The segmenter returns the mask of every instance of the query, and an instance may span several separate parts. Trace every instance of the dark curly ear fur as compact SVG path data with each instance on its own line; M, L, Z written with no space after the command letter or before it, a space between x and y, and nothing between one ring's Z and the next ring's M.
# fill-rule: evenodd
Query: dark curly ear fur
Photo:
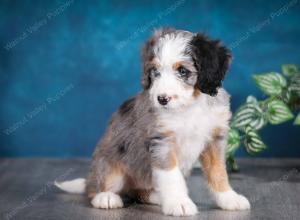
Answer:
M167 34L175 31L175 29L169 28L162 28L157 30L156 30L153 35L149 40L147 40L142 50L143 73L142 78L142 85L144 89L149 89L151 85L151 77L150 72L153 65L151 63L154 57L154 54L153 47L158 39L159 38Z
M142 55L143 69L142 82L141 80L142 85L145 90L150 88L151 83L150 66L149 68L151 60L153 60L154 56L153 47L155 43L155 38L153 37L151 37L145 44L142 50Z
M229 67L231 60L231 54L229 50L221 44L221 42L217 40L212 40L205 36L201 34L196 34L193 38L191 42L191 51L195 66L198 72L198 79L196 85L201 92L214 96L217 94L217 89L222 86L222 81Z

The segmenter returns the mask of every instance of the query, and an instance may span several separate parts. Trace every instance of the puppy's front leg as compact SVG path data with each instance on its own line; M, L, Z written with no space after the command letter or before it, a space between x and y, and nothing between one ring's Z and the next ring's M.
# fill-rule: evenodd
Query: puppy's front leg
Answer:
M160 200L160 204L162 205L162 210L165 215L182 216L189 216L197 214L197 207L189 197L187 188L185 180L177 164L176 154L174 148L168 145L161 145L152 148L152 175L154 187L157 192L158 192Z
M217 141L210 143L202 153L199 159L202 165L202 168L207 179L209 188L210 188L216 203L220 208L227 210L243 210L250 209L250 204L247 198L235 192L231 187L229 183L225 163L224 148L225 150L225 140L221 141Z
M189 216L197 214L197 207L189 197L188 192L184 178L182 174L177 166L176 166L171 169L167 170L157 168L153 169L153 177L156 190L158 191L161 199L162 209L164 214L168 215L179 216Z

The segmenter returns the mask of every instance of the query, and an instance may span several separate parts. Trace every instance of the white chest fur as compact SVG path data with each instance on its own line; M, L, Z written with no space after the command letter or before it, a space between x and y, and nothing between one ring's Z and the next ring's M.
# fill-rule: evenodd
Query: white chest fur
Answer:
M215 128L220 128L227 129L228 125L228 121L230 118L229 101L229 97L223 89L216 98L212 98L203 94L197 99L195 103L184 111L162 114L160 118L164 126L175 134L176 140L176 154L179 168L183 173L184 175L188 175L192 167L205 147L212 139L212 133Z

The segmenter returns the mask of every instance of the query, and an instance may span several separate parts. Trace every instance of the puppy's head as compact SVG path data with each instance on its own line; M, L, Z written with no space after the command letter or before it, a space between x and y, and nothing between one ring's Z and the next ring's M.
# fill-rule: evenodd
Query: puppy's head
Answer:
M150 97L156 107L170 109L177 109L192 104L196 97L202 93L215 96L229 67L231 56L229 50L222 45L219 41L210 39L202 34L194 34L190 32L166 28L154 32L153 36L147 41L142 51L143 69L142 85L145 90L149 90Z

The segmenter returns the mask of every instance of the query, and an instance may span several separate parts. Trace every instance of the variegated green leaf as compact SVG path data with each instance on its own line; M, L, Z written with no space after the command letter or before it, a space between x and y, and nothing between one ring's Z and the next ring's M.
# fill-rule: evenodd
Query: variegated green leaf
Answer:
M298 71L298 69L296 65L292 64L285 64L283 65L282 66L282 70L283 74L289 77L290 77L297 73Z
M283 88L286 87L287 83L286 79L280 74L275 72L271 72L271 73L262 74L258 75L254 75L253 77L259 87L265 94L270 95L277 95L281 94Z
M295 125L300 125L300 114L299 112L294 122Z
M239 132L235 129L230 129L228 135L227 144L226 153L227 157L230 155L234 154L236 150L237 150L240 145L240 137Z
M237 128L241 129L248 125L249 125L256 129L257 130L263 127L266 123L266 121L264 117L264 113L258 104L259 103L249 102L239 108L235 114L233 118L232 125Z
M291 89L289 88L287 89L286 89L282 92L281 96L282 100L286 103L290 103L289 102L291 98Z
M300 74L298 74L294 75L291 79L291 83L289 89L293 92L294 92L300 96Z
M257 101L256 97L255 97L251 95L249 95L246 100L247 103L257 103Z
M279 124L289 120L293 118L294 117L290 109L289 108L283 101L279 100L271 100L267 105L267 114L266 114L268 121L272 124Z
M266 145L263 142L260 137L254 129L249 126L248 125L245 129L246 135L244 142L246 149L248 153L253 155L260 152L265 149L266 149Z

